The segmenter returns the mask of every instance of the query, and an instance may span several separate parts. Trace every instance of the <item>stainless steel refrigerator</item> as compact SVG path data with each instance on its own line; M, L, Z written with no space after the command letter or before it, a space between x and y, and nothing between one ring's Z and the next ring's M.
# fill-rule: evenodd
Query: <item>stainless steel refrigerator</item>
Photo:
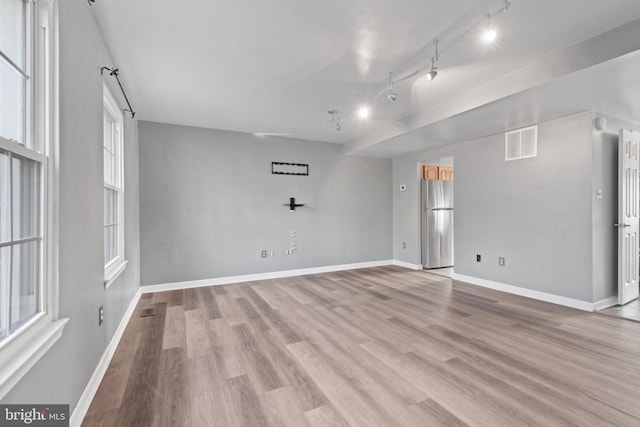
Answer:
M431 180L423 180L421 186L421 230L422 264L424 268L429 269L453 266L453 227L454 223L453 186L453 181Z

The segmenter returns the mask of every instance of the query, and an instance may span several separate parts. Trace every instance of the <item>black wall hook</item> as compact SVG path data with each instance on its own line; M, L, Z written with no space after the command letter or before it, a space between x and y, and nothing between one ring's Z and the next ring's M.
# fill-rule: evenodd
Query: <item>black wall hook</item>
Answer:
M289 206L289 210L291 211L295 211L296 209L296 207L302 207L306 205L304 204L296 204L295 198L291 196L290 201L288 204L283 204L283 206Z

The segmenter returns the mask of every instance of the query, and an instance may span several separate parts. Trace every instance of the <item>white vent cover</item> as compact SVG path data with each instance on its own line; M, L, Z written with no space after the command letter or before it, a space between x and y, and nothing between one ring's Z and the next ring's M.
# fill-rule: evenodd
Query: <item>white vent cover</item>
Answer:
M508 132L505 135L505 161L536 157L537 155L537 125Z

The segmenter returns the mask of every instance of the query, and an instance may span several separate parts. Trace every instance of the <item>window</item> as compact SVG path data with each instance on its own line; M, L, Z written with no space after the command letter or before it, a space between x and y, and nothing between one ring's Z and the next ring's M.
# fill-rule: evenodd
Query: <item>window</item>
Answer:
M104 200L104 253L105 275L105 286L109 286L122 271L126 265L124 254L124 210L123 147L123 114L108 88L104 84L103 89L103 99L104 103L103 114Z
M12 151L0 149L0 323L0 340L6 338L28 321L42 311L41 272L42 247L41 206L41 171L45 160L37 153L29 153L31 157L21 156Z
M54 160L57 144L53 106L56 86L53 63L56 53L54 31L55 2L38 2L23 0L1 0L0 5L0 400L10 389L62 334L62 329L67 320L58 320L57 281L53 237L57 228L51 201L56 196L57 174Z

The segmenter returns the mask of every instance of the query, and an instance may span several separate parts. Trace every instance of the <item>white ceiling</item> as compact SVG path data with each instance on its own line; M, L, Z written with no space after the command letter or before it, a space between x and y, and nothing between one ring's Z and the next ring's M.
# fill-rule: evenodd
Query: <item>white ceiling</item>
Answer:
M540 122L591 110L597 115L603 112L620 120L640 125L640 50L554 80L543 85L528 89L481 106L368 146L363 147L356 152L360 155L387 158L437 147L451 143L471 140L531 125ZM607 129L608 132L617 133L618 129Z
M409 143L394 149L390 142L406 139L442 138L433 123L445 120L440 127L459 127L445 121L462 115L464 109L497 111L492 103L505 96L517 95L499 90L505 81L519 92L563 80L562 72L571 75L616 57L618 42L612 35L607 52L597 51L602 39L594 37L640 18L639 0L512 0L511 9L494 20L499 32L498 43L490 48L479 45L475 26L485 13L501 7L502 0L334 0L314 1L292 0L226 0L98 0L92 8L139 119L246 132L273 133L299 138L350 144L350 152L388 156L408 151ZM432 39L441 39L440 75L428 83L421 74L394 87L400 99L392 104L382 95L374 105L372 117L364 124L354 117L344 119L339 133L329 121L328 109L350 112L385 88L390 71L400 77L426 64L433 53ZM467 94L489 93L492 87L499 88L475 106L463 101ZM430 107L455 103L459 105L445 110L452 114L434 115ZM586 101L558 109L566 112L584 108ZM626 44L624 53L640 48L640 40L633 40L634 47ZM545 78L531 79L526 70L535 70ZM599 98L590 105L621 103ZM466 117L467 134L477 121ZM612 97L611 90L593 96ZM468 28L473 30L455 42ZM508 108L520 106L514 99ZM610 33L621 39L624 32ZM448 138L463 136L449 132ZM505 122L504 115L494 118ZM572 104L571 97L562 104Z

